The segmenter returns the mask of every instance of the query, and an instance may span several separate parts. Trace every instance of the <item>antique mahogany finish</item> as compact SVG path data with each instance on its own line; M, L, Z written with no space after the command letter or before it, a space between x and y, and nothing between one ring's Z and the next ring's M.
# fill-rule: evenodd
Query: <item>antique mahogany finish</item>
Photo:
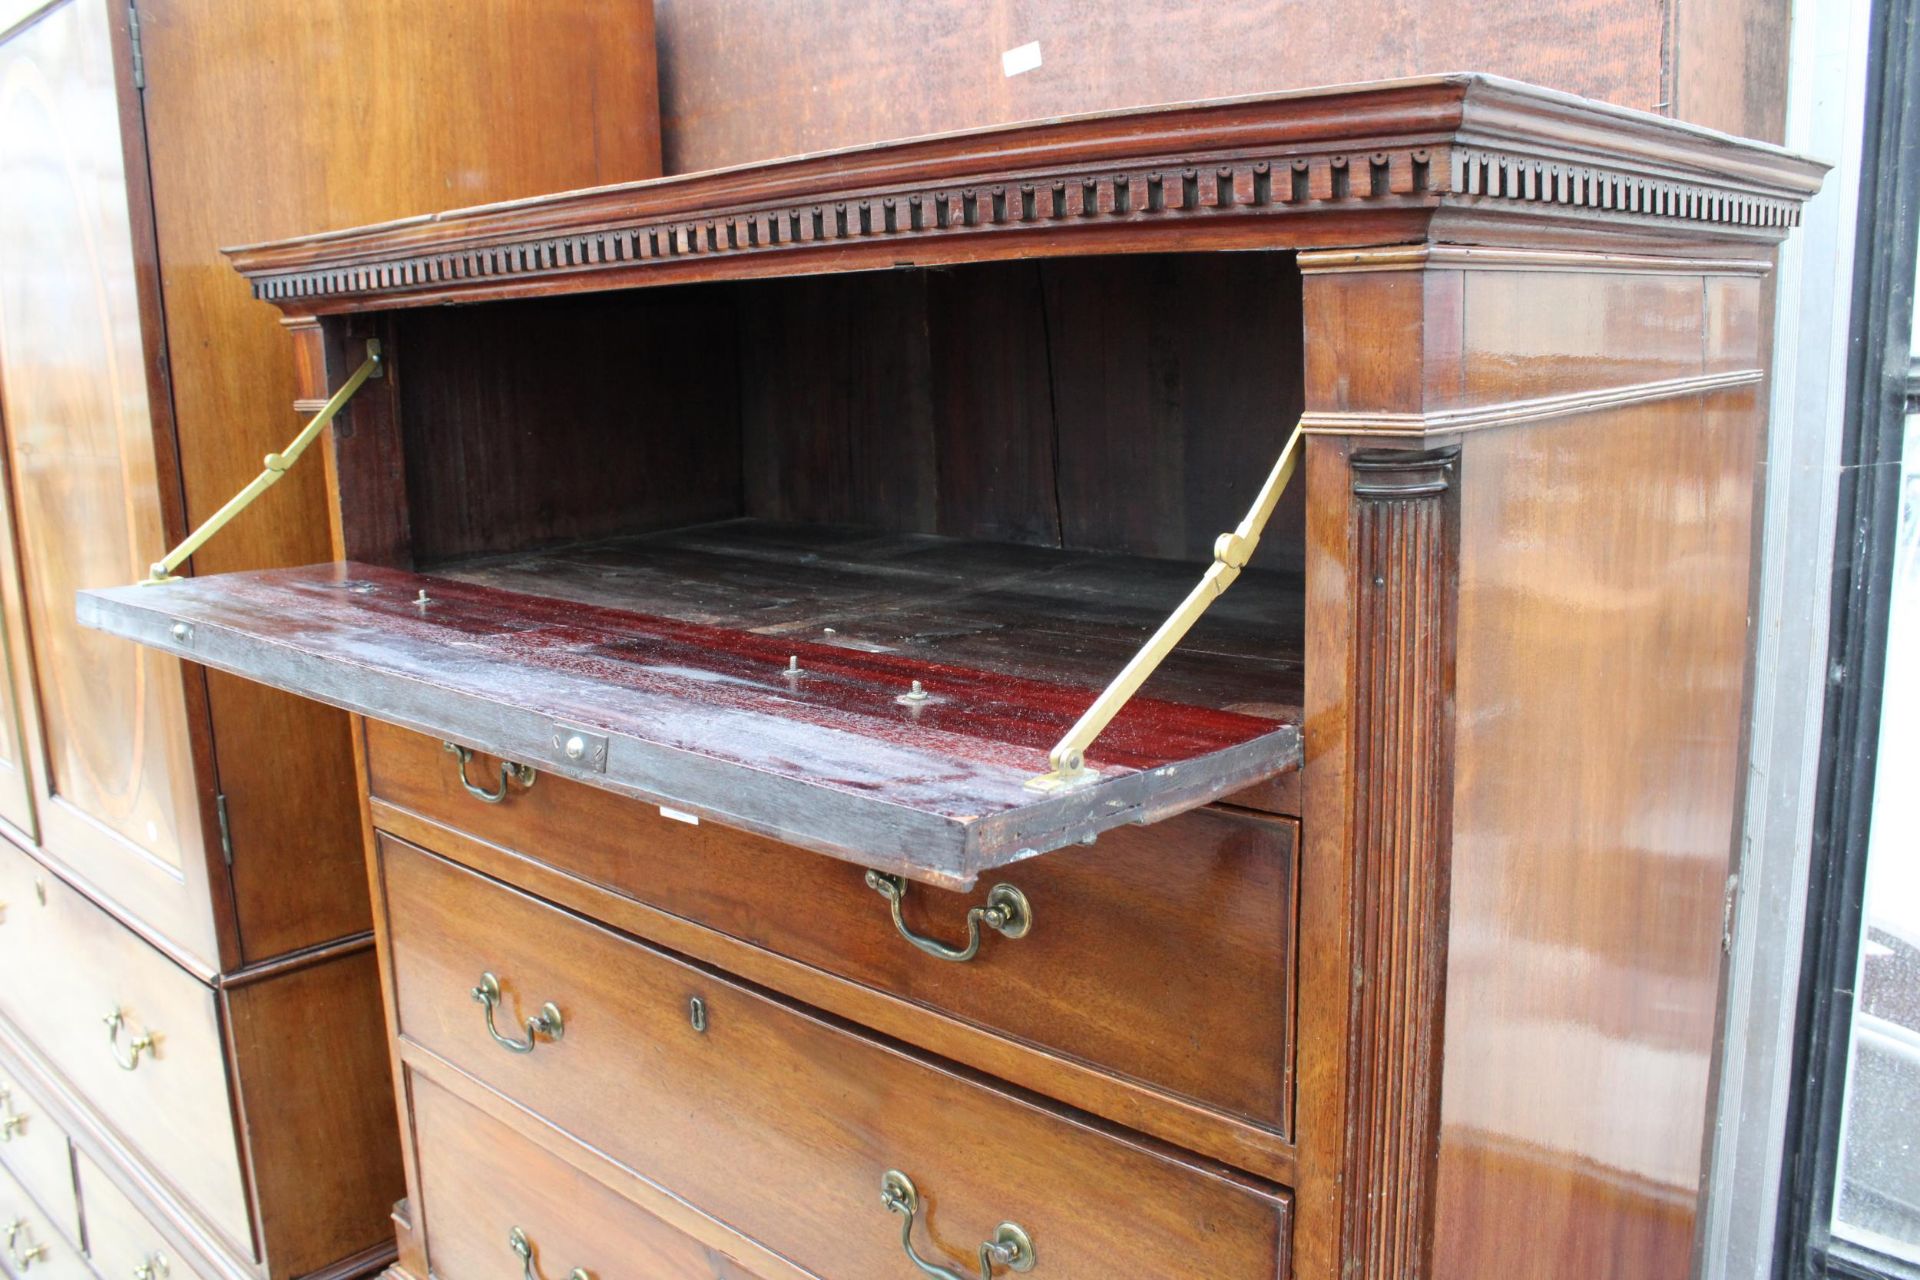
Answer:
M1260 643L1248 625L1201 628L1193 643L1206 648L1213 698L1265 705L1276 721L1207 704L1207 687L1176 668L1125 709L1087 757L1100 776L1061 794L1027 785L1048 769L1047 752L1099 691L1071 680L1125 661L1112 644L1073 654L1074 626L1044 620L1071 610L1084 625L1139 642L1186 588L1161 566L1089 557L1078 563L926 539L858 544L788 535L802 553L768 567L788 580L763 586L759 605L727 627L683 618L723 610L700 598L647 613L355 563L211 578L159 592L140 586L83 594L82 618L224 669L590 781L912 878L964 889L984 870L1210 800L1298 765L1298 730L1286 709L1295 671L1254 657L1238 672L1239 698L1226 690L1236 651ZM667 541L650 567L651 539L612 555L611 586L582 585L601 601L650 596L617 566L634 560L633 576L682 572ZM1288 583L1252 581L1236 600L1246 620L1295 599ZM978 616L977 665L960 666L939 643ZM870 555L870 572L837 572L811 545L829 557ZM724 532L704 536L714 561L736 545ZM743 557L765 548L752 526L738 536ZM536 584L538 565L489 575ZM804 607L766 607L778 597L806 599Z
M1073 114L1109 107L1265 91L1275 86L1338 83L1457 67L1474 68L1762 140L1779 141L1784 124L1789 5L1783 0L1671 0L1664 4L1620 4L1605 0L1432 0L1414 7L1387 0L1348 0L1336 9L1304 10L1287 0L1106 0L976 0L964 6L886 6L867 0L811 0L805 22L793 22L784 0L659 0L657 18L661 54L663 150L666 172L690 172L884 139ZM1009 73L1001 54L1033 43L1039 65Z
M1045 1244L1058 1274L1087 1276L1115 1257L1133 1258L1144 1274L1285 1275L1287 1198L1247 1180L844 1029L819 1016L610 933L418 850L382 839L379 862L391 915L391 949L402 1057L424 1075L457 1070L507 1096L691 1204L719 1208L728 1226L816 1275L885 1275L900 1268L899 1227L877 1204L880 1174L897 1165L940 1200L931 1225L942 1253L964 1256L973 1248L957 1235L1015 1218ZM526 1054L504 1053L492 1042L467 993L482 965L497 965L508 1004L521 1011L549 998L571 1012L567 1034ZM421 1204L431 1247L437 1207L430 1198ZM687 1016L693 998L705 1003L704 1026ZM634 1072L652 1083L635 1089Z
M672 1275L909 1274L879 1180L890 1167L917 1181L916 1249L961 1268L1001 1221L1029 1229L1039 1274L1465 1279L1503 1274L1674 1279L1689 1274L1733 822L1768 258L1820 171L1776 150L1500 81L1458 76L1041 122L494 206L240 250L236 263L288 316L315 401L382 340L390 363L332 429L326 463L340 566L88 596L91 618L187 653L205 625L215 660L281 658L350 611L315 583L418 584L524 648L530 626L581 642L606 619L714 648L678 675L738 677L740 655L792 655L891 678L902 662L993 679L1032 703L1103 679L1135 620L1099 595L1027 591L1099 562L1143 591L1157 578L1113 553L1202 561L1299 412L1310 434L1302 477L1261 552L1305 590L1245 593L1156 692L1173 704L1300 725L1302 771L1191 813L995 870L966 892L911 885L901 927L955 944L1001 880L1025 895L1032 927L955 964L914 949L858 868L900 866L884 832L841 820L835 860L675 811L676 794L530 760L526 742L470 738L463 758L402 727L366 722L358 745L393 1052L409 1125L399 1273L511 1263L501 1224L533 1233L544 1275L632 1249ZM424 632L395 597L400 623L339 635L291 686L336 701L358 658ZM889 563L926 533L1008 543L938 591ZM1223 1027L1180 1004L1217 1001L1215 944L1241 954L1249 982ZM1020 568L1016 626L989 627L987 564ZM639 686L601 664L595 702L616 705ZM434 727L406 707L352 704L402 726ZM312 616L266 619L263 590ZM509 1165L537 1183L518 1198L499 1185ZM1011 747L1019 732L984 715L976 727Z
M0 1162L55 1233L31 1275L147 1273L149 1280L346 1280L391 1260L390 1206L403 1191L356 803L338 781L354 768L349 723L339 712L170 658L106 647L71 614L75 589L125 582L229 494L233 475L285 441L304 382L284 325L223 263L223 244L659 172L650 11L644 0L599 5L577 25L556 23L545 4L494 2L480 24L460 5L235 5L216 0L10 0L0 13L0 691L0 1077L26 1121L0 1144ZM197 561L201 570L315 560L329 550L326 491L319 473L296 478ZM563 104L588 86L612 119L588 136L555 126Z
M1287 1171L1292 1017L1269 1015L1290 1008L1297 834L1293 821L1219 807L1105 834L1095 844L1028 861L1004 872L1043 918L1020 940L988 936L978 959L967 965L931 964L899 938L886 907L855 867L710 823L692 826L598 789L547 776L496 806L483 806L461 788L438 741L368 720L367 751L376 822L409 840L455 851L464 864L524 884L551 900L863 1023L1124 1123L1261 1172ZM984 888L971 895L913 894L906 913L910 926L939 939L959 939ZM475 772L498 776L492 759L476 756Z

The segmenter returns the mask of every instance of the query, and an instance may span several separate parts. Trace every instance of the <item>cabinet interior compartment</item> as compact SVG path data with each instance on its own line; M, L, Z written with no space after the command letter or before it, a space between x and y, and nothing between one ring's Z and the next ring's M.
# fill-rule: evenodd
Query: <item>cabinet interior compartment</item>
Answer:
M236 574L87 594L81 612L94 624L366 714L879 868L939 884L967 885L984 869L1222 797L1299 767L1305 469L1282 498L1252 563L1091 748L1094 781L1051 792L1031 784L1048 769L1048 750L1190 589L1254 498L1297 419L1302 399L1301 276L1290 252L1241 252L1067 258L642 288L328 319L348 335L379 335L388 355L382 428L397 433L406 499L397 561Z

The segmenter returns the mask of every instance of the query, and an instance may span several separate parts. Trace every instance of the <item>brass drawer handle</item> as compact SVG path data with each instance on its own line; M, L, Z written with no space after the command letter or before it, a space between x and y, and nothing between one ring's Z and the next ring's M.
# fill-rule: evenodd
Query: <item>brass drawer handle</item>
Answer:
M523 1263L523 1280L541 1280L536 1272L535 1249L525 1232L519 1226L513 1226L509 1233L509 1245ZM589 1272L577 1267L568 1272L567 1280L592 1280Z
M997 884L989 891L986 904L972 908L967 915L968 941L963 948L954 948L914 933L903 919L903 904L908 884L904 877L868 870L865 875L866 884L889 901L894 925L901 936L918 949L938 959L962 963L972 961L980 951L983 924L1010 939L1025 937L1032 925L1032 911L1027 898L1018 888L1006 883Z
M533 1052L540 1035L556 1041L562 1038L564 1030L562 1014L555 1004L548 1002L543 1005L539 1014L526 1020L527 1039L521 1040L502 1034L496 1026L495 1011L502 999L500 984L493 973L485 972L470 994L474 1000L484 1006L486 1027L494 1041L509 1051L522 1054Z
M891 1213L903 1215L902 1246L908 1258L922 1273L938 1280L970 1280L961 1273L925 1260L917 1252L912 1237L915 1219L919 1206L917 1190L909 1177L896 1170L890 1170L882 1176L881 1203ZM1029 1234L1017 1224L1002 1222L993 1238L983 1242L979 1250L979 1280L992 1280L995 1266L1002 1266L1013 1272L1023 1273L1032 1271L1036 1264L1035 1251Z
M457 758L460 781L467 792L484 803L497 805L507 796L510 782L518 782L523 789L532 787L538 772L531 766L502 762L499 787L493 791L486 790L467 779L467 768L473 753L467 748L446 740L442 746Z
M141 1264L132 1269L133 1280L166 1280L170 1273L170 1264L163 1253L156 1252L146 1255Z
M110 1048L116 1064L126 1071L134 1071L139 1065L143 1054L157 1056L155 1034L150 1030L128 1041L124 1057L119 1042L120 1032L126 1021L123 1011L116 1009L102 1020L108 1029Z
M27 1226L24 1220L17 1218L6 1226L4 1234L7 1255L16 1271L23 1273L29 1270L34 1262L47 1258L46 1246L29 1242L26 1248L19 1248L18 1239Z
M0 1142L11 1142L15 1136L27 1122L27 1114L14 1111L11 1090L0 1086Z

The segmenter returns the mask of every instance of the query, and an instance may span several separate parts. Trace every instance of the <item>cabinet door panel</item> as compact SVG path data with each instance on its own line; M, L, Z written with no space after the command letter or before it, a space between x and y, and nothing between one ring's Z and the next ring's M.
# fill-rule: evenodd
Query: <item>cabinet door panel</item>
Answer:
M131 206L107 5L96 0L68 0L0 42L0 171L8 175L9 197L0 204L0 391L18 533L32 692L41 712L40 833L46 849L123 908L203 962L214 954L185 674L179 663L79 628L74 619L76 589L135 580L166 548L163 485L175 484L157 439L148 375L135 206Z

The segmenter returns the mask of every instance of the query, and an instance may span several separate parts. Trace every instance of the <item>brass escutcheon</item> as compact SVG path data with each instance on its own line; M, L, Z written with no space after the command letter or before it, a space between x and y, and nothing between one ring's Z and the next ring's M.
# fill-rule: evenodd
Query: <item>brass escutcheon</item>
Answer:
M914 933L904 921L903 908L908 883L904 877L868 870L865 874L866 885L889 900L893 922L900 935L919 950L938 959L960 963L970 962L978 955L982 941L982 924L1010 939L1025 937L1032 925L1032 911L1027 898L1018 888L1006 883L995 884L989 892L985 906L975 906L967 914L968 938L964 947L955 948Z
M473 753L467 748L449 741L443 741L443 748L457 758L460 781L467 792L484 803L497 805L507 796L510 783L518 783L523 789L530 788L536 780L537 772L532 766L502 762L500 768L500 781L497 790L488 791L470 781L467 775L467 768Z
M903 1215L902 1247L909 1261L925 1275L941 1280L970 1280L967 1275L928 1261L919 1255L912 1239L916 1216L920 1206L917 1190L909 1177L898 1170L889 1170L882 1176L881 1203L891 1213ZM1027 1232L1017 1224L1003 1221L997 1228L994 1236L980 1245L978 1280L992 1280L995 1267L1004 1267L1013 1272L1023 1273L1035 1270L1036 1258L1033 1243Z
M509 1233L509 1246L521 1260L523 1265L523 1280L540 1280L536 1270L536 1250L526 1233L519 1226L513 1226ZM592 1280L590 1273L583 1269L576 1267L569 1272L566 1280Z
M501 987L496 976L490 972L483 972L479 983L470 992L473 999L484 1006L486 1028L494 1041L509 1051L522 1054L532 1052L540 1035L556 1041L563 1037L564 1024L561 1012L551 1001L543 1004L539 1015L526 1019L527 1039L521 1040L502 1034L496 1026L495 1012L502 999Z
M123 1056L119 1039L120 1032L126 1021L123 1011L117 1009L102 1019L108 1030L110 1050L117 1065L128 1072L138 1068L143 1054L156 1055L156 1035L150 1031L141 1034L129 1041L126 1046L127 1053Z

